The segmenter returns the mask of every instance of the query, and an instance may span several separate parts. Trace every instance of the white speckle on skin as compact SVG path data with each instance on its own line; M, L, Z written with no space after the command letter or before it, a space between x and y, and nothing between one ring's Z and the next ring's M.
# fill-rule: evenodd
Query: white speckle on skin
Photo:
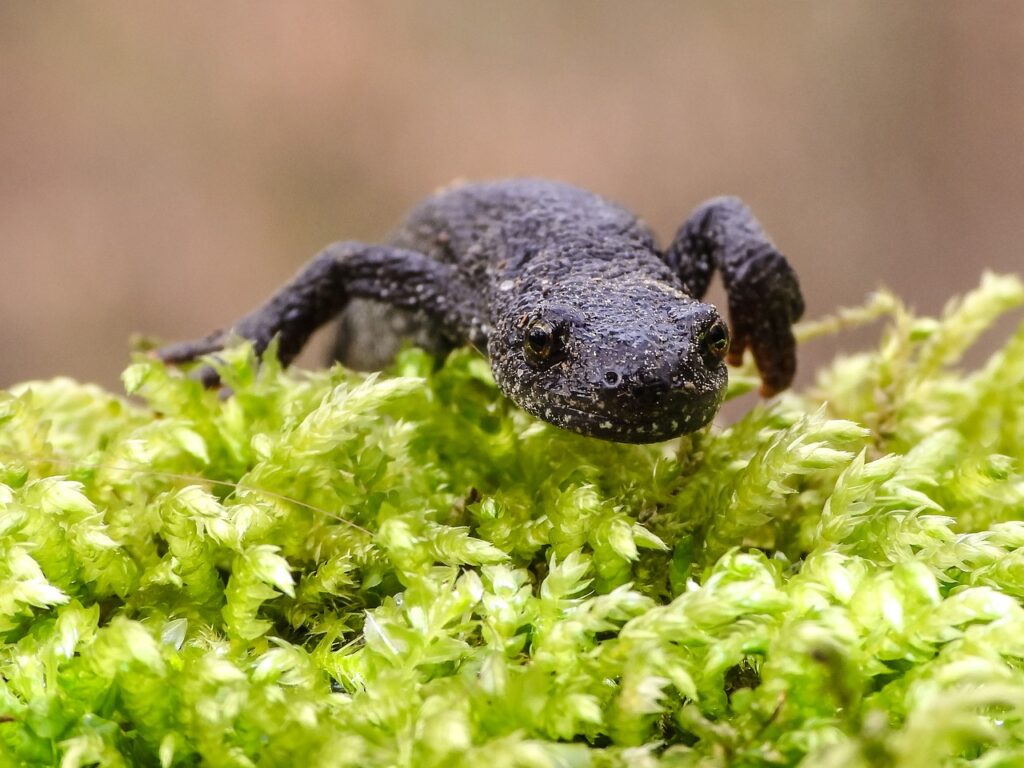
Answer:
M499 291L506 292L512 290L515 286L515 282L509 279L501 282L498 287Z

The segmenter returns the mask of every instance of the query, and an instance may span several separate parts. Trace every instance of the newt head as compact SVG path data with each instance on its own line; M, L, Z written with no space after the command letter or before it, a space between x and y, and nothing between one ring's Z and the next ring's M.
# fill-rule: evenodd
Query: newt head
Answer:
M497 384L513 401L532 414L559 427L585 435L622 442L645 443L661 441L700 429L714 417L723 399L727 382L725 359L729 344L728 329L713 305L702 303L665 284L625 278L605 281L591 279L585 286L566 281L547 291L531 306L521 298L506 319L496 318L487 346Z

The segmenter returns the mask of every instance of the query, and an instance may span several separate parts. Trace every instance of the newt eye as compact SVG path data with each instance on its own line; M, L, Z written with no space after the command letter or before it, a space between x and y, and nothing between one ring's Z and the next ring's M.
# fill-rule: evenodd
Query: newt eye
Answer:
M555 327L546 320L540 319L533 322L526 330L524 337L524 353L527 361L536 366L543 366L555 362L560 355L562 346L560 335Z
M705 359L709 360L720 361L725 357L729 347L729 336L727 328L723 322L719 321L713 324L705 333L700 341Z

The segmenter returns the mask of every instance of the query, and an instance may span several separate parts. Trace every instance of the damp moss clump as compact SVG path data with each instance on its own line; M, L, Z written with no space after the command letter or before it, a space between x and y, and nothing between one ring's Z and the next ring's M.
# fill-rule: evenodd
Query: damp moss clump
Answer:
M123 375L131 400L65 379L24 384L0 395L0 764L32 766L479 766L489 768L653 766L1014 766L1024 762L1024 324L980 367L964 367L960 358L998 316L1024 303L1024 287L1017 278L990 276L936 319L915 316L890 294L801 328L804 338L881 317L885 325L878 349L841 358L819 372L814 387L754 408L734 424L654 447L611 444L568 434L528 417L500 396L481 357L456 351L440 369L423 352L407 351L388 375L286 371L239 348L219 365L233 396L223 400L180 373L142 356ZM743 374L732 377L734 395L752 384Z

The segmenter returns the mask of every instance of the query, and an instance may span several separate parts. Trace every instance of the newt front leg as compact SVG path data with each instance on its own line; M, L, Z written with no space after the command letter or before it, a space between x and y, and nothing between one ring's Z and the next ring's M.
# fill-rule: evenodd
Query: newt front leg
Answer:
M721 197L710 200L698 207L680 229L665 255L666 261L679 275L687 292L697 298L703 298L715 268L720 271L727 291L732 338L728 358L730 364L740 364L746 348L750 347L762 378L761 395L770 396L786 388L791 384L796 368L796 345L791 326L803 315L804 304L796 275L785 258L770 241L746 205L736 197Z
M287 365L297 356L313 332L333 318L354 298L374 299L400 308L422 310L447 335L458 341L476 341L470 316L471 307L459 276L453 266L439 262L415 251L349 241L333 243L315 257L290 281L273 295L266 303L225 330L217 331L201 339L172 344L155 351L158 357L168 363L183 363L220 350L234 336L252 340L257 354L261 354L276 336L280 360ZM204 372L203 377L209 384L209 374Z

